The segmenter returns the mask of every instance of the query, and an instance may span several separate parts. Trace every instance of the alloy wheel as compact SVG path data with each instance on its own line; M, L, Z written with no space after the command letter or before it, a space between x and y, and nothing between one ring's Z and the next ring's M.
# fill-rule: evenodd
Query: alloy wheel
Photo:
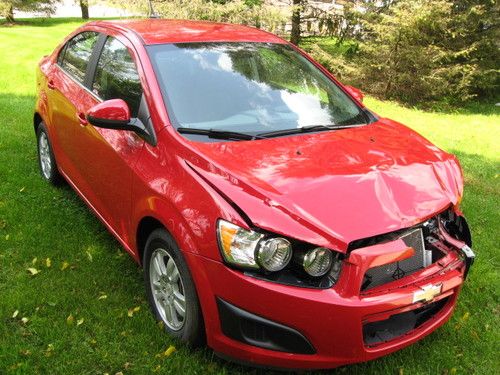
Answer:
M175 331L181 330L184 325L186 316L186 302L185 291L178 267L174 260L166 250L159 248L153 251L151 259L149 274L150 282L153 293L154 302L163 322L171 329Z
M39 154L40 164L42 171L43 175L46 179L50 179L52 170L52 162L50 152L50 148L48 140L46 133L42 131L39 138Z

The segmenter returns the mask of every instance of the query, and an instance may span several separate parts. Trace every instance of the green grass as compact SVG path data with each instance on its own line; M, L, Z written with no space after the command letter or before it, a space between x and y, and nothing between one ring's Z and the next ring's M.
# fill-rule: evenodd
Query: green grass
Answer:
M25 22L22 26L0 27L0 160L0 374L91 374L108 373L141 374L154 372L181 374L234 373L253 371L218 360L209 349L192 351L172 341L156 326L146 304L140 269L90 212L69 187L52 188L39 177L32 123L35 65L42 55L49 53L60 40L81 22L76 20ZM341 368L332 373L375 374L462 374L468 373L487 374L499 373L498 344L499 287L497 245L499 241L499 138L500 115L497 108L478 105L456 113L429 113L367 98L367 104L381 115L396 119L415 128L443 149L457 154L464 168L466 184L463 208L469 219L473 231L477 261L464 288L451 321L424 340L404 350L373 362ZM170 356L160 355L172 344L178 349ZM34 277L26 270L31 267L41 271ZM128 310L137 306L141 308L129 318ZM51 259L51 267L47 267L46 258Z
M340 55L344 54L349 51L356 48L356 42L344 41L342 43L338 43L336 38L332 37L314 36L309 36L301 38L300 47L309 52L311 46L314 44L317 45L326 52L327 52L333 55Z

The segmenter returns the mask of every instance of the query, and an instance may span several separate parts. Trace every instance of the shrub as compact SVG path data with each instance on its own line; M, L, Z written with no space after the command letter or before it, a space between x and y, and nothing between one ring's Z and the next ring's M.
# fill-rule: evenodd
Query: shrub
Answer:
M479 96L495 95L498 91L499 75L498 65L499 53L489 29L497 27L493 23L488 26L489 8L484 5L461 7L450 1L444 0L400 0L386 12L368 14L364 21L364 32L360 47L360 54L351 62L359 67L358 74L353 78L363 89L387 99L395 99L414 105L438 100L450 103L460 103Z

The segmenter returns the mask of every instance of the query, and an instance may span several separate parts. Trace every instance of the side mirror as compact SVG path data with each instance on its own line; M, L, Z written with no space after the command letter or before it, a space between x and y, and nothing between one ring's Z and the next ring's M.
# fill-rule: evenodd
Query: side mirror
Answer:
M87 114L87 119L90 124L98 127L112 129L120 129L124 130L127 129L131 130L129 124L131 119L130 116L130 111L126 102L121 99L111 99L98 104L91 108Z
M363 93L358 89L352 86L346 85L348 86L344 86L347 92L357 100L360 102L362 102L364 97Z
M139 118L130 118L130 110L126 102L121 99L110 99L112 100L107 100L92 107L88 112L86 117L89 123L97 127L118 130L127 130L135 132L143 136L150 136L145 126Z

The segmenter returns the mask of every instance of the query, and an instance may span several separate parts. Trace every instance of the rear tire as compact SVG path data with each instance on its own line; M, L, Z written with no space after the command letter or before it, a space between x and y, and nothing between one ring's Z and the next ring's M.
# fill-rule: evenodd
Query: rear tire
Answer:
M46 126L42 121L38 126L36 134L37 136L37 140L38 158L39 166L42 177L53 185L58 185L62 182L62 178L58 170L58 169L49 138Z
M193 347L201 346L204 342L204 329L203 318L195 286L186 262L178 246L168 232L163 229L157 229L151 233L146 243L143 260L145 285L148 299L154 315L157 321L163 322L165 330L170 335Z

